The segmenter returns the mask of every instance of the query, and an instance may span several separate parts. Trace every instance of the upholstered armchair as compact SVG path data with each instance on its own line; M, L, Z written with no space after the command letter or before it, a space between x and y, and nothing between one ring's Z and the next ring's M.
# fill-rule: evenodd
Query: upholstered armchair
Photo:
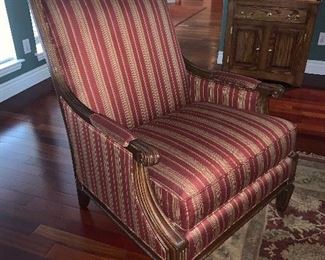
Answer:
M293 182L297 158L294 152L296 129L290 122L266 115L268 98L280 95L283 90L278 86L264 84L260 81L242 76L220 72L211 73L201 70L183 59L165 1L152 0L29 0L40 31L70 141L80 208L87 208L90 199L94 200L108 215L119 226L153 258L172 259L192 259L206 256L230 236L275 197L279 212L285 210L293 190Z

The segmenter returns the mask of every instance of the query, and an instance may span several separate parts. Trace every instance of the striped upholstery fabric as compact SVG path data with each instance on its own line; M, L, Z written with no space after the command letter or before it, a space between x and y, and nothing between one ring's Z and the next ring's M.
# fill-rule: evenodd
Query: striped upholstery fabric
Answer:
M90 117L91 124L96 128L103 134L107 136L124 147L127 147L131 141L135 139L133 135L130 131L130 130L118 124L114 121L108 118L98 114L92 114Z
M281 119L254 113L249 113L223 106L216 105L211 103L193 103L176 112L135 129L133 134L157 148L161 156L160 163L149 168L152 185L158 200L166 215L184 230L190 229L221 205L251 183L268 170L275 166L293 150L296 131L294 126L290 123Z
M214 103L252 112L261 112L262 110L260 99L262 97L258 91L254 90L257 86L259 82L253 79L244 81L243 82L240 75L229 77L234 74L224 73L220 72L220 75L213 80L208 80L189 73L190 91L190 98L192 102L209 102Z
M79 181L86 187L102 202L134 233L145 243L162 257L166 256L166 250L161 242L159 243L155 233L149 225L144 216L138 204L134 186L133 173L133 158L131 154L119 144L106 136L103 133L87 123L76 114L72 110L61 98L61 102L63 107L65 120L67 125L69 136L72 146L76 174Z
M48 52L50 60L58 59L59 65L55 74L61 73L70 88L81 101L95 112L104 115L129 128L135 127L179 108L186 103L186 92L187 78L184 63L171 20L167 11L166 1L148 0L78 0L42 0L42 6L50 29L52 42L51 46L57 53Z
M225 231L251 209L260 202L277 187L288 179L292 171L292 159L288 158L280 162L279 165L272 169L230 200L217 210L207 217L186 234L186 238L189 243L188 259L192 259Z

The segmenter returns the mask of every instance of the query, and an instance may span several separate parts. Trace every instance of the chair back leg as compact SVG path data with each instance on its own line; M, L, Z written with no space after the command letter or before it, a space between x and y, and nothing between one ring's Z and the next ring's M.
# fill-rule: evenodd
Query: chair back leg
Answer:
M78 184L77 185L77 193L79 205L81 209L86 209L88 206L90 201L90 197L83 191L81 187L80 188Z

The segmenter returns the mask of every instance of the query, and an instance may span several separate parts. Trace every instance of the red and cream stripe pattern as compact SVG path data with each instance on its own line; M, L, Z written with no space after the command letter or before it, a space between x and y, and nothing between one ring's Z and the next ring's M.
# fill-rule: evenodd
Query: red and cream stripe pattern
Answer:
M82 102L95 112L104 115L122 125L129 128L135 127L167 113L172 112L186 104L186 96L187 77L183 59L165 1L149 0L78 0L41 0L49 29L50 27L52 45L55 49L60 65L58 69L73 92Z
M250 79L254 82L248 81L243 82L240 75L235 77L233 74L224 73L219 77L217 77L213 80L204 79L192 74L189 74L190 98L191 102L208 102L228 106L234 108L248 111L253 112L261 112L262 110L260 99L261 97L259 91L253 90L258 86L256 80Z
M118 124L114 121L104 116L97 114L92 114L90 117L91 124L96 128L103 134L107 136L124 147L127 147L131 141L135 139L133 135L130 131L130 130Z
M143 215L138 205L134 184L133 175L133 156L123 146L108 137L99 130L87 123L76 114L72 110L61 98L62 103L69 136L72 146L75 168L75 172L79 181L86 187L118 217L126 226L159 255L164 258L166 254L166 250L163 244L159 243L160 239L158 239Z
M230 200L224 204L217 210L208 216L191 230L186 234L186 238L189 243L188 259L192 259L225 231L233 224L243 216L251 209L261 201L276 188L290 178L290 174L292 174L293 163L291 158L286 158L275 167L269 171Z
M134 130L134 135L152 145L156 147L160 155L160 163L148 168L151 179L152 186L156 194L157 199L167 216L184 230L189 230L224 203L231 198L285 158L294 150L296 130L292 124L286 120L254 113L249 113L223 106L216 105L211 103L194 103L166 116L155 120Z

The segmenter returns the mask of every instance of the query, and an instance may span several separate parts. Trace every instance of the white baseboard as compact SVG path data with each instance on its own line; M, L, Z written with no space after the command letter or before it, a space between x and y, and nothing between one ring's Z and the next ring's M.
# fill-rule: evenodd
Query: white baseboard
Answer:
M325 75L325 61L315 60L308 60L306 66L305 73L309 74L324 75ZM219 51L218 54L217 60L217 64L223 64L223 51Z
M310 74L325 75L325 61L313 60L308 60L306 66L305 73Z
M2 102L25 90L29 88L50 77L50 75L47 64L45 64L32 70L4 83L0 84L0 102Z

